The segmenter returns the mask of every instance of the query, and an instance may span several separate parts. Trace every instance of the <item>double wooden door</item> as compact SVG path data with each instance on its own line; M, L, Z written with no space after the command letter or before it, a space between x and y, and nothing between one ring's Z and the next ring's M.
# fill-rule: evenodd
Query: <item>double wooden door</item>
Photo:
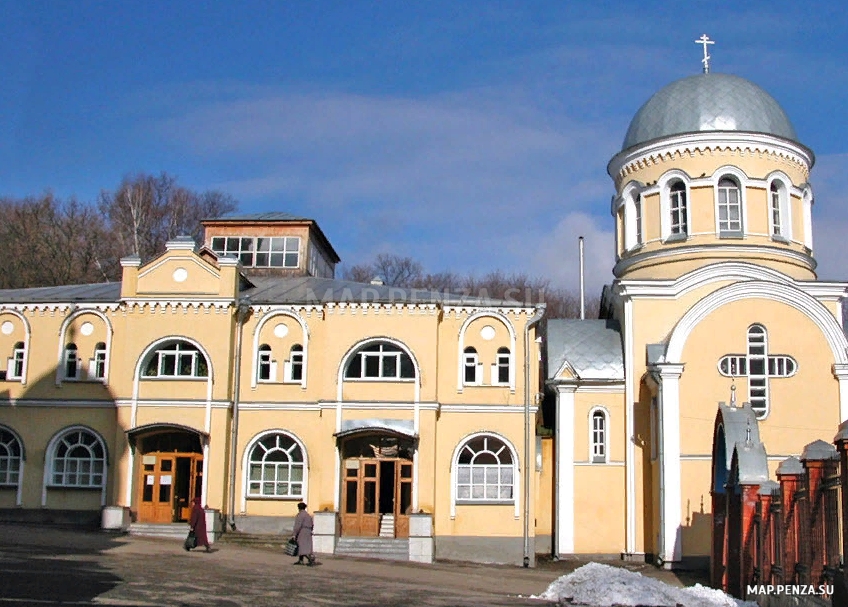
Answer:
M394 523L394 537L409 537L409 514L411 509L412 485L412 461L396 458L377 459L357 458L344 460L342 524L341 534L346 536L377 537L380 532L380 527L385 515L393 515Z
M193 498L202 496L202 484L203 455L195 453L149 453L142 456L138 514L139 521L153 523L167 523L189 520Z

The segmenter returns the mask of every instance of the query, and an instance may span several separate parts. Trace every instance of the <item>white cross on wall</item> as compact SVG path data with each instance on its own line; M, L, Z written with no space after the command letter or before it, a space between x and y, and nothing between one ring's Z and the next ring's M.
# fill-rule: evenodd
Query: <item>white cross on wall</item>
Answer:
M715 42L709 39L709 37L704 33L700 38L695 41L696 44L702 44L704 56L702 60L703 66L703 71L705 74L709 73L709 59L711 58L707 50L707 45L715 44Z

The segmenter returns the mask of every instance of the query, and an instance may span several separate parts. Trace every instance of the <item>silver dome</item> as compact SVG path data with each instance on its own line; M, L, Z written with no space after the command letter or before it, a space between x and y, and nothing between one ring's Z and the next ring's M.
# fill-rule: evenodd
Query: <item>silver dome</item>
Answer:
M798 142L795 131L785 113L776 100L760 87L745 79L733 75L711 73L692 76L671 83L652 96L639 110L631 122L621 150L659 138L680 134L704 131L735 131L765 133Z

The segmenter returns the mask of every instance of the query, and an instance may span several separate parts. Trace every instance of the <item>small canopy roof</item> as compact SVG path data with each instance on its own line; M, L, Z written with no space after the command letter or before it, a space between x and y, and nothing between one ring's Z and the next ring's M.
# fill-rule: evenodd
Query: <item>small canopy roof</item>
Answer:
M348 437L359 434L366 434L370 433L385 434L415 439L417 436L414 430L414 426L412 420L376 419L362 419L360 420L346 420L342 421L341 430L334 435L338 438Z
M185 432L195 435L203 441L208 438L208 434L195 428L179 424L163 422L158 422L135 427L125 431L130 444L134 444L139 436L146 434L157 432Z

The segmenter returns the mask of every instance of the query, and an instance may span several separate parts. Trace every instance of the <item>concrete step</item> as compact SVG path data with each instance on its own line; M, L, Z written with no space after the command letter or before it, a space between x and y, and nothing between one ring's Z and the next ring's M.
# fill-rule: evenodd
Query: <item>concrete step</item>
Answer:
M187 523L154 524L150 523L131 523L128 529L128 534L133 536L148 537L178 538L183 539L188 535L189 527Z
M336 555L395 560L409 560L409 539L365 538L356 538L344 537L339 539L335 552Z
M252 534L236 531L229 531L219 536L218 542L249 546L259 546L279 548L284 547L290 538L290 535L272 534Z

